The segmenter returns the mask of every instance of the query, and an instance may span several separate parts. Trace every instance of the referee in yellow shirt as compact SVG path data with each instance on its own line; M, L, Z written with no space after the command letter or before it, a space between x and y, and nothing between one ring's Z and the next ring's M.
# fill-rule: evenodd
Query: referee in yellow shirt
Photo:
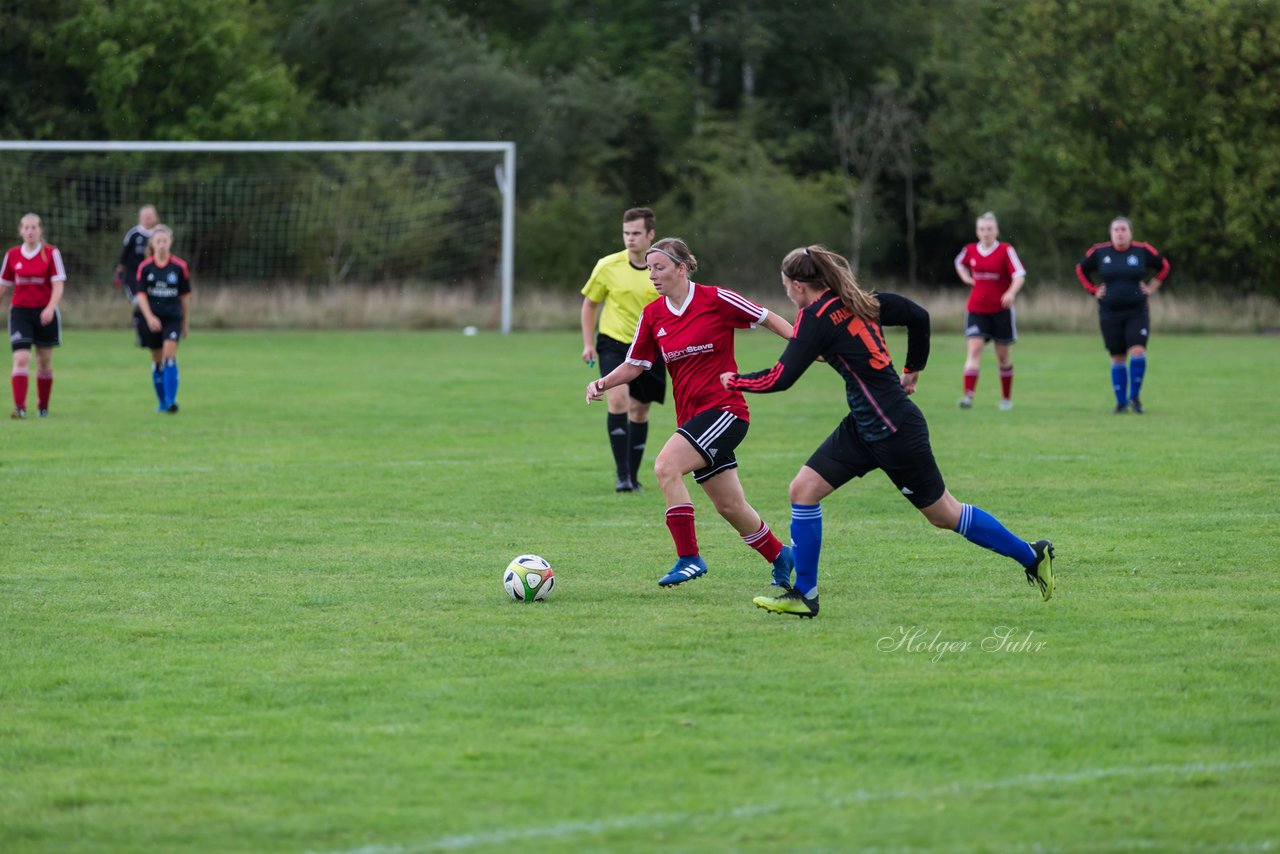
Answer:
M633 339L643 307L659 297L649 278L645 257L655 237L655 217L651 208L629 208L623 215L624 250L601 258L581 292L584 296L581 312L583 343L582 360L589 365L599 362L600 376L605 376L624 361ZM657 361L653 367L628 384L609 389L607 395L607 431L615 463L617 492L634 492L642 490L637 478L647 439L650 404L665 402L666 376L664 365Z

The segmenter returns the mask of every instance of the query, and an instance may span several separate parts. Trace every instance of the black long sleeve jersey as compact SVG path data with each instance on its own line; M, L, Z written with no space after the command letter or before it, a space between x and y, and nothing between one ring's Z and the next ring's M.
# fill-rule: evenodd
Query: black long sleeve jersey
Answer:
M902 387L883 337L882 326L906 326L908 335L905 371L916 372L926 368L930 346L930 322L927 310L907 298L891 293L876 293L880 306L880 322L867 322L853 315L837 294L827 290L798 314L791 339L773 369L738 375L730 380L730 388L757 393L779 392L790 388L820 355L845 381L847 401L861 439L872 443L895 434L906 410L918 411Z

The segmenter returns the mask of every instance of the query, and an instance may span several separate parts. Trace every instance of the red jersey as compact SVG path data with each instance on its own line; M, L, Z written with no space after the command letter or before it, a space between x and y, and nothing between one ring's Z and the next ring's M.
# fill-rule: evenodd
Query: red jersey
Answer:
M955 265L969 270L974 283L966 308L969 312L990 314L1002 311L1001 298L1011 285L1016 276L1025 276L1025 271L1014 248L1006 243L998 242L989 250L983 250L978 243L967 244L955 259Z
M710 408L727 411L744 420L749 420L749 411L741 391L724 389L719 378L723 372L738 372L734 355L734 331L762 322L768 316L768 310L731 290L691 283L683 305L675 306L665 297L651 302L644 308L626 359L630 363L648 369L660 355L669 371L675 400L677 423L682 424Z
M41 243L36 249L34 254L28 256L23 244L9 249L0 262L0 285L13 285L13 293L11 303L12 307L41 308L47 307L52 297L52 282L65 281L67 277L61 254L55 246Z

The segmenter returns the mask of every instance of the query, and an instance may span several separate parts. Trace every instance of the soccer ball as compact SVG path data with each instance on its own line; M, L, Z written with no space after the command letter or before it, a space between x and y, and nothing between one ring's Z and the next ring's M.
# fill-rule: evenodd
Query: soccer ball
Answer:
M503 575L503 586L509 596L516 601L541 601L549 597L555 586L554 571L548 562L538 555L526 554L514 558L506 568Z

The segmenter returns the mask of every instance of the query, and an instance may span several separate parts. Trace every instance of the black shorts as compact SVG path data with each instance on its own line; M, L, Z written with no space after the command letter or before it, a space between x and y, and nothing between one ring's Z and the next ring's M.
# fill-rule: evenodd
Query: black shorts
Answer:
M835 488L878 468L883 470L900 492L919 510L939 501L945 490L945 484L931 449L927 424L918 408L900 420L898 430L887 438L879 441L867 442L858 435L853 416L847 416L836 429L811 456L806 464Z
M985 341L993 341L998 344L1011 344L1016 342L1016 327L1014 311L1011 307L994 313L986 313L966 312L965 321L965 334L967 338L981 337Z
M160 350L166 340L178 341L181 336L183 317L158 317L162 324L162 330L154 333L148 326L144 317L139 313L135 313L133 317L138 347L154 350Z
M698 414L677 428L677 433L685 437L702 455L707 465L693 471L695 482L700 483L728 469L738 468L734 451L746 436L749 426L748 422L726 411L711 409Z
M1149 311L1146 305L1128 310L1101 310L1099 316L1101 329L1105 347L1112 356L1124 356L1133 346L1147 346L1149 334Z
M665 365L658 361L628 384L630 396L635 400L644 403L657 403L661 404L665 402L666 379ZM630 346L629 342L625 343L599 333L596 342L596 349L602 378L623 363Z
M61 339L61 319L60 310L55 309L54 318L48 325L42 325L39 318L44 308L10 307L8 331L12 350L31 349L33 345L42 348L60 347Z

